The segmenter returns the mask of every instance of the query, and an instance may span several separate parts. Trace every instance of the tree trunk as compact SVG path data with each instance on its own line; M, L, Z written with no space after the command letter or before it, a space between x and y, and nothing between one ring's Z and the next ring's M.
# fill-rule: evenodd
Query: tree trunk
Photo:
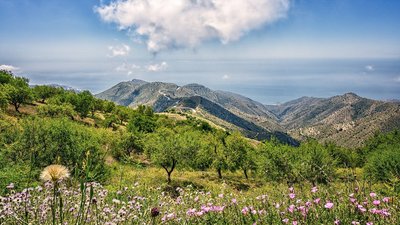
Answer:
M247 171L248 170L244 169L243 170L246 180L248 180L248 176Z
M221 168L217 168L218 176L219 179L222 179L222 175Z
M167 166L163 165L161 165L165 170L167 173L167 181L169 185L171 182L171 175L174 170L174 169L176 165L177 161L173 159L172 161L172 165L170 171Z
M171 182L171 172L167 172L168 176L168 177L167 181L169 185Z
M16 112L20 113L19 108L19 104L13 104L16 111Z

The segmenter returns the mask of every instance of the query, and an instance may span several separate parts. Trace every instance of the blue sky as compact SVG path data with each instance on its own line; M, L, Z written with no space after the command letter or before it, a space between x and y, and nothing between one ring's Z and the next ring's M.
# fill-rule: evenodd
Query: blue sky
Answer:
M265 103L276 103L305 95L326 96L352 91L375 99L400 98L400 31L400 0L245 0L228 1L214 0L217 9L206 6L207 0L199 1L205 4L198 7L185 3L191 1L151 0L152 5L141 11L138 6L143 0L118 1L114 0L0 0L0 65L13 69L15 73L29 77L32 83L61 83L96 93L109 87L120 81L136 78L152 81L157 80L182 84L195 82L204 84L216 89L229 90L243 94ZM328 88L323 88L327 77L335 82ZM315 91L310 92L310 76ZM178 10L184 4L186 10ZM353 81L363 79L361 83Z

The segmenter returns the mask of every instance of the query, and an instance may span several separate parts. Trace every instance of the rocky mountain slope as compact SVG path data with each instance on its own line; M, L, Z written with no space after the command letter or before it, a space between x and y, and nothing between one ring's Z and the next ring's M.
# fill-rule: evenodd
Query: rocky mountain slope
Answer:
M268 138L273 134L286 143L297 144L287 133L300 141L310 137L315 138L322 142L331 141L346 147L356 147L360 146L375 133L389 131L395 129L400 129L400 103L379 101L363 98L352 93L326 98L303 97L280 105L265 105L240 95L222 91L215 91L198 84L191 84L180 86L171 83L155 82L148 82L140 80L131 80L133 81L122 82L95 96L99 98L110 100L122 105L133 107L143 104L152 106L157 113L169 110L189 111L205 118L228 129L239 129L249 137L260 139Z
M266 106L243 96L229 92L215 91L198 84L191 84L180 86L175 84L159 82L147 82L139 80L131 80L133 81L122 82L103 92L96 95L96 97L113 101L118 104L133 107L140 105L151 105L157 113L173 109L189 111L205 115L212 121L220 124L219 121L223 121L236 127L243 131L247 136L261 140L266 138L270 138L272 134L285 143L294 144L298 143L283 132L283 128L277 123L277 119L275 115L266 109ZM259 125L264 123L264 127ZM223 126L228 129L231 127Z
M304 139L308 137L315 138L322 142L331 141L343 146L350 147L357 147L361 145L376 132L384 132L396 129L400 129L400 103L379 101L363 98L353 93L347 93L347 94L336 96L329 98L319 98L303 97L280 105L272 106L266 106L278 119L280 125L284 127L289 134L298 139Z

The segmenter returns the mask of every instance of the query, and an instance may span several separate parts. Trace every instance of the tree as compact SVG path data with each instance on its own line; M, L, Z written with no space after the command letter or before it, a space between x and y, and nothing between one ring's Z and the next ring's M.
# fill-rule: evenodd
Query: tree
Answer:
M255 169L254 161L251 156L254 150L248 141L237 131L233 133L226 138L227 154L227 159L229 167L233 171L240 168L243 172L246 179L248 179L248 170Z
M33 99L33 95L31 90L28 84L28 79L19 77L14 77L12 81L8 84L4 84L3 86L9 98L9 103L12 104L17 112L20 112L19 109L22 104L26 104L31 102Z
M0 111L6 109L9 103L9 97L7 91L6 93L6 88L2 85L0 85Z
M93 106L95 98L93 96L89 91L84 91L76 95L76 100L74 101L69 102L75 106L75 111L77 111L80 115L82 117L86 117L90 111Z
M226 134L223 130L215 130L215 132L211 132L206 134L204 138L204 142L205 147L200 149L197 153L196 158L197 162L197 166L203 169L210 167L216 170L220 179L222 179L222 171L229 168L228 163L227 149L225 144L225 140Z
M60 88L53 87L46 85L38 85L34 87L33 90L34 95L38 98L41 103L44 103L46 99L47 99L58 94L62 92L62 89Z
M150 158L153 163L162 167L166 171L167 175L167 180L169 184L171 181L171 175L174 170L178 165L182 167L189 165L192 158L191 156L195 155L194 151L198 150L192 147L196 145L195 143L190 143L191 139L189 137L190 133L183 132L183 130L177 131L167 128L160 128L155 132L147 134L146 139L145 146L145 152Z
M0 85L2 84L6 84L10 83L13 79L14 76L13 75L11 71L4 70L0 70Z
M128 124L128 130L132 132L136 132L145 133L153 132L156 128L157 124L156 123L156 119L154 115L153 111L150 107L141 105L134 112Z
M129 119L129 113L130 109L124 106L116 106L114 110L114 113L117 117L121 125L126 121Z

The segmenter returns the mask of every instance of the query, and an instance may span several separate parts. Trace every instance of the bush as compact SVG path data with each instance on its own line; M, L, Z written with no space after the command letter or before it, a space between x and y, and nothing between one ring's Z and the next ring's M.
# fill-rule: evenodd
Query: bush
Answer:
M77 114L74 110L72 105L68 103L65 103L60 105L50 104L46 105L42 105L38 107L38 114L43 116L47 116L55 118L56 117L67 117L73 119L75 118L73 117Z
M400 152L398 147L393 147L388 148L382 151L377 151L373 153L367 158L367 162L365 166L365 172L367 177L370 177L375 180L382 181L389 181L393 179L400 179Z
M104 161L104 154L101 150L101 140L96 134L95 130L74 123L66 119L54 119L28 118L22 122L23 131L19 140L13 147L9 154L10 159L14 161L21 160L26 161L30 161L35 168L41 169L48 165L57 163L65 165L72 171L72 175L78 176L82 176L87 168L91 171L90 178L95 179L102 179L106 175L106 171Z

